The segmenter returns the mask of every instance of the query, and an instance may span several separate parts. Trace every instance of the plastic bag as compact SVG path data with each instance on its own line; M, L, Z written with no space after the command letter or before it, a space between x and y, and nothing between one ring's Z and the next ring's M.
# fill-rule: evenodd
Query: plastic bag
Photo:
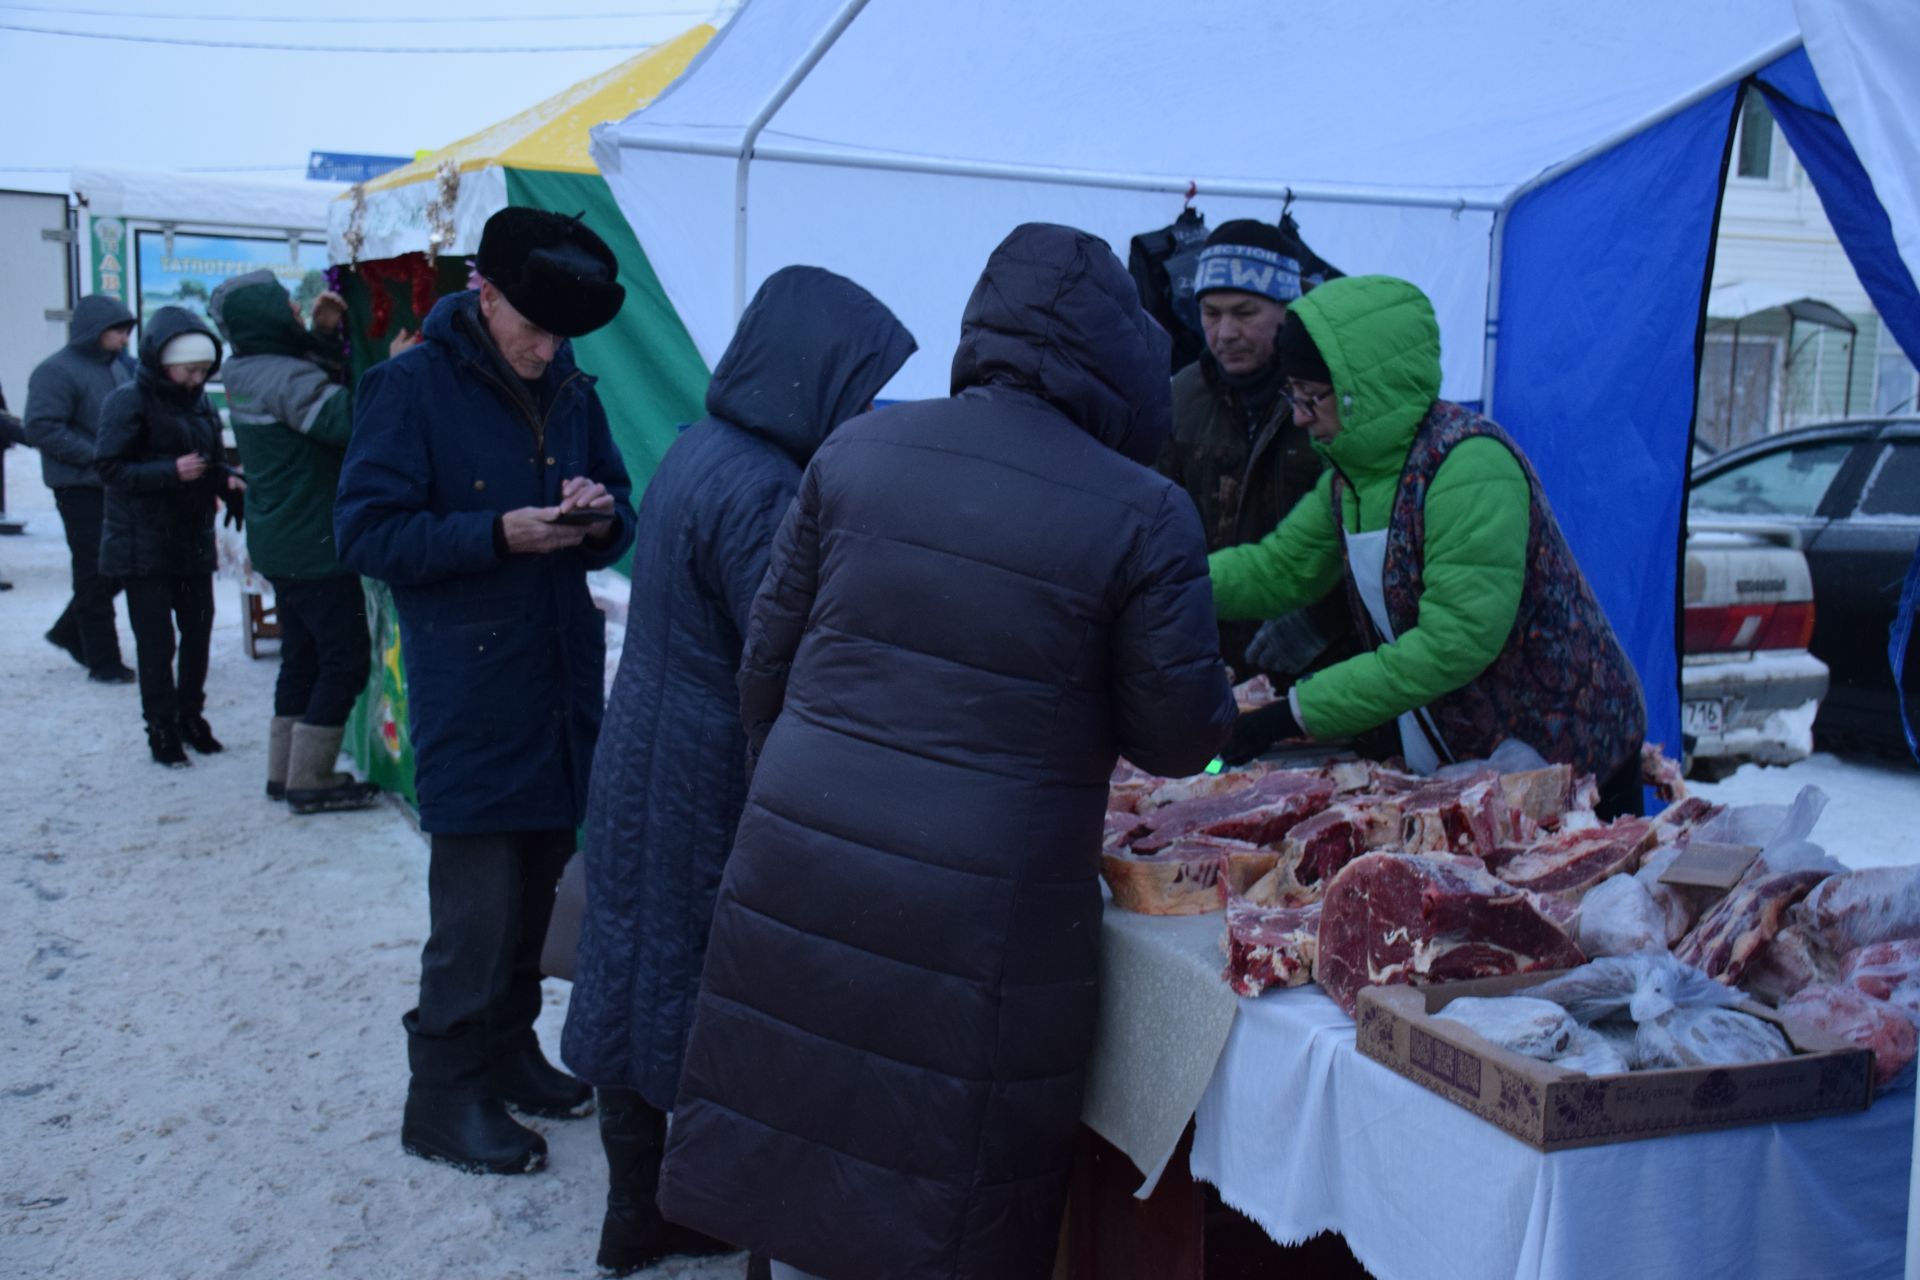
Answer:
M1627 1073L1632 1065L1617 1036L1609 1035L1596 1028L1580 1028L1563 1053L1552 1060L1554 1065L1591 1076ZM1631 1047L1631 1028L1626 1044Z
M1886 1001L1920 1022L1920 939L1905 939L1896 941L1877 943L1850 951L1841 962L1838 981L1851 986L1872 998Z
M1492 1043L1528 1057L1549 1060L1564 1052L1580 1028L1566 1010L1553 1002L1525 996L1492 997L1460 997L1451 1001L1434 1017L1463 1024Z
M1791 806L1756 805L1731 808L1693 830L1692 841L1755 845L1762 850L1746 879L1757 879L1766 875L1806 869L1819 869L1837 873L1846 870L1845 866L1827 855L1824 849L1808 839L1829 798L1818 786L1803 786Z
M1732 1006L1745 998L1661 949L1601 958L1528 989L1530 996L1559 1003L1579 1022L1586 1025L1627 1014L1637 1023L1645 1023L1679 1008Z
M1631 873L1620 873L1592 888L1581 901L1577 941L1582 951L1591 957L1615 956L1648 949L1664 949L1667 945L1667 922L1664 913L1644 884Z
M1533 771L1549 767L1549 762L1536 750L1518 739L1507 739L1500 743L1487 758L1461 761L1438 768L1432 776L1437 779L1454 779L1470 777L1488 768L1492 768L1502 774Z
M1773 1060L1792 1056L1794 1051L1779 1028L1753 1015L1727 1008L1683 1007L1640 1023L1636 1039L1635 1063L1644 1068L1722 1066Z
M1678 942L1694 926L1699 914L1695 901L1679 887L1661 883L1660 878L1682 851L1674 847L1662 847L1648 854L1634 876L1647 890L1652 901L1661 912L1665 925L1665 942L1669 947Z

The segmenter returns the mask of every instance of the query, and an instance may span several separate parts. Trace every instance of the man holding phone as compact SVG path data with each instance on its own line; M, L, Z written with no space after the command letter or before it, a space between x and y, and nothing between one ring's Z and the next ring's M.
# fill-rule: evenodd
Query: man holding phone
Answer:
M591 1113L592 1090L547 1063L532 1029L542 1003L538 962L561 869L575 844L603 708L605 621L587 591L586 574L619 561L634 537L631 486L590 377L576 366L569 342L612 321L625 299L612 252L579 218L509 206L487 221L477 256L481 287L440 299L423 324L423 342L364 375L335 507L337 553L347 567L390 584L399 617L420 824L431 836L429 939L423 951L419 1006L404 1016L412 1073L401 1137L406 1151L480 1172L527 1173L545 1164L546 1142L507 1111L559 1118Z

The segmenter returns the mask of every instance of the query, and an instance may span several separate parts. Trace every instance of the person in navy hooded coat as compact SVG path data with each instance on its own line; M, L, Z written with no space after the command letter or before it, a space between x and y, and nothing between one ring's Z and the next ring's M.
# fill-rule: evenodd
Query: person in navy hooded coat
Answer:
M802 469L831 430L861 413L916 348L913 339L884 305L855 283L816 267L793 266L774 273L759 289L716 368L706 396L707 417L686 429L668 449L640 504L627 631L596 757L584 841L587 901L563 1046L566 1066L598 1087L599 1121L609 1165L609 1196L597 1262L620 1275L675 1252L707 1251L711 1244L661 1221L654 1200L667 1111L673 1104L715 896L745 798L746 741L735 682L750 606L764 576L773 537L799 485Z
M1203 768L1228 736L1235 712L1213 618L1202 527L1186 492L1150 468L1170 427L1167 336L1143 311L1128 273L1102 240L1066 227L1028 223L996 248L965 310L949 399L889 406L838 428L809 464L750 616L740 677L744 725L758 761L720 891L659 1193L665 1217L830 1280L1027 1280L1051 1274L1097 1003L1101 840L1109 778L1119 753L1152 772L1176 776Z
M424 322L422 343L370 370L362 380L335 506L335 541L344 566L390 584L399 618L420 823L433 839L428 883L432 930L423 952L419 1005L405 1016L412 1076L401 1140L407 1152L481 1171L512 1174L542 1167L545 1139L511 1119L505 1107L552 1117L590 1114L591 1091L546 1062L532 1028L541 1005L539 960L558 880L581 820L604 697L604 616L589 597L586 574L615 564L633 540L630 484L590 376L576 366L568 341L613 320L625 298L611 249L577 219L511 206L488 219L477 256L482 287L440 299Z

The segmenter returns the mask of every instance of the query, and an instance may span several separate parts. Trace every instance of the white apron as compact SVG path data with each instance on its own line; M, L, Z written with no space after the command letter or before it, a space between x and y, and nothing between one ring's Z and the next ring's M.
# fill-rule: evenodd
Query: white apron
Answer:
M1384 529L1367 533L1343 533L1348 572L1368 613L1387 644L1396 639L1384 598L1384 561L1387 548L1388 530ZM1433 773L1443 764L1434 744L1444 742L1429 714L1423 708L1401 714L1397 719L1403 754L1410 771L1423 776Z

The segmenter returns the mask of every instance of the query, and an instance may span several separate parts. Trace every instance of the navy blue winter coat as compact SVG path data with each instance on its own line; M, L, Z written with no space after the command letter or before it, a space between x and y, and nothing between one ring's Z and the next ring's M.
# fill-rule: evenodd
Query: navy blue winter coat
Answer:
M996 249L966 309L950 399L889 407L842 426L809 464L751 616L740 680L749 740L764 741L718 901L658 1202L669 1218L833 1280L1022 1280L1048 1276L1054 1256L1096 1007L1100 923L1099 856L1107 783L1118 752L1156 773L1197 771L1224 741L1235 713L1214 625L1202 527L1186 492L1149 468L1170 425L1166 337L1141 309L1128 273L1101 240L1061 226L1026 225Z
M604 616L589 598L586 573L616 563L633 539L632 489L589 375L578 369L565 342L538 383L522 383L485 336L474 291L442 297L424 323L425 342L373 368L362 379L334 513L339 558L351 570L389 583L398 613L421 826L433 834L472 834L573 828L581 821L604 698ZM496 553L494 519L512 509L558 505L562 480L578 475L600 482L614 495L618 525L609 542L540 555Z
M707 417L684 431L668 449L641 502L626 637L596 758L584 842L587 900L563 1045L566 1065L593 1084L637 1089L655 1108L668 1109L674 1100L715 897L746 794L746 744L735 683L750 606L764 576L773 537L798 487L803 467L832 429L861 412L913 351L913 339L883 305L855 283L816 267L789 267L768 278L748 308L707 389Z

